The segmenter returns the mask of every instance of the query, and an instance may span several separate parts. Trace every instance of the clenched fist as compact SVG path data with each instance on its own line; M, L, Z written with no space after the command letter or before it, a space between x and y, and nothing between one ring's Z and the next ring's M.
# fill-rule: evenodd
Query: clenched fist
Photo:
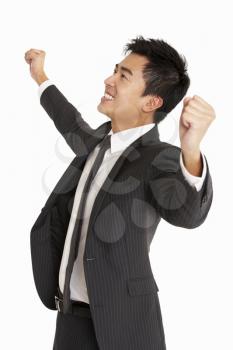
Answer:
M39 85L44 81L48 79L44 71L45 51L36 49L31 49L25 52L25 58L26 62L30 65L30 73L32 77Z
M200 143L203 137L210 125L216 117L214 110L207 102L200 97L196 95L192 97L186 97L183 102L183 109L181 114L179 127L180 135L181 146L182 150L190 153L194 152L199 149Z
M215 118L216 117L215 112L212 106L210 105L203 99L199 96L195 95L192 97L186 97L183 101L183 107L180 119L179 126L180 141L184 163L186 167L190 173L196 176L200 176L202 172L202 166L200 150L200 144L207 130Z

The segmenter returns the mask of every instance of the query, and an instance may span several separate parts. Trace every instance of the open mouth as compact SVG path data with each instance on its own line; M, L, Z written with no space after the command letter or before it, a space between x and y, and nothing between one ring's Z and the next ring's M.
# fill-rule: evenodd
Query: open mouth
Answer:
M112 96L107 93L105 93L103 97L101 99L102 102L107 102L112 101L116 98Z

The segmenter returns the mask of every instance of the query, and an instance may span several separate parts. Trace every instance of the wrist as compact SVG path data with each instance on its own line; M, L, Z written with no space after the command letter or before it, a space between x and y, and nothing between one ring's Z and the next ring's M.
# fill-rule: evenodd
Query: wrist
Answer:
M189 149L189 151L183 150L181 147L181 150L184 158L185 157L187 159L198 160L200 158L201 154L200 149L198 149L190 151Z
M37 74L34 79L37 83L39 85L40 85L45 81L49 79L45 73L43 72L38 74Z
M202 159L200 150L198 150L191 152L186 152L182 150L182 155L183 163L186 168L192 175L197 176L201 176L203 168Z

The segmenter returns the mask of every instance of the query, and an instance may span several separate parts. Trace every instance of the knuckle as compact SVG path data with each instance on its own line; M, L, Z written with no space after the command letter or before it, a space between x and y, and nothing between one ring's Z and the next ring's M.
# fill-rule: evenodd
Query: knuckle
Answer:
M211 106L210 105L210 109L213 115L215 116L215 111L213 107Z
M212 115L208 115L207 118L208 122L212 122L213 120L213 116Z
M185 112L186 111L188 113L192 113L192 108L189 104L188 106L187 104Z
M191 106L195 106L196 103L192 98L189 102L190 107Z

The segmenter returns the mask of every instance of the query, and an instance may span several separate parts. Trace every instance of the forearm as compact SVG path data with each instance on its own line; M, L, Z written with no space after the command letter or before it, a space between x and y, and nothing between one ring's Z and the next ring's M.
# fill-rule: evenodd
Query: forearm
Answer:
M203 168L203 164L202 160L201 153L199 150L193 153L187 153L182 150L181 149L182 157L184 165L189 172L190 173L195 176L201 176L202 174Z
M206 176L207 168L205 157L203 153L201 151L201 155L203 167L202 171L201 176L196 176L190 173L185 166L183 161L182 152L180 152L180 166L183 174L186 180L190 185L190 186L195 187L197 191L200 191L202 187Z
M204 182L200 191L197 191L195 187L190 186L183 174L179 163L180 151L178 147L172 146L165 151L161 152L161 156L157 155L150 169L149 184L153 195L152 200L152 204L159 213L161 217L173 225L188 228L194 228L202 224L207 216L212 202L213 192L211 175L210 174L206 158L205 157L206 167L206 174Z
M43 72L39 73L37 76L36 74L35 80L38 85L40 85L45 81L49 79L45 73L46 72Z

